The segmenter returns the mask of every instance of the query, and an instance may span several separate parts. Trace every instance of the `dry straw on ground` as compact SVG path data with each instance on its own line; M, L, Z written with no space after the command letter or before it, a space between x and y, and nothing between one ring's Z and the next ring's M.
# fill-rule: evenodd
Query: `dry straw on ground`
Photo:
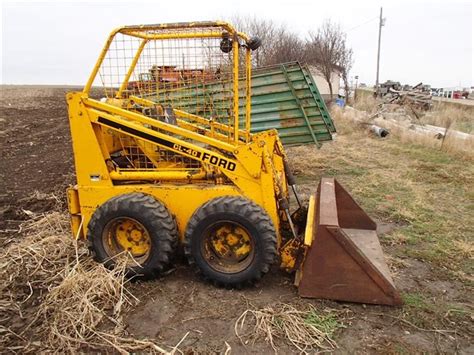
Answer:
M259 309L249 309L243 312L241 316L236 321L234 329L236 334L244 345L255 341L260 338L264 338L273 348L276 353L279 342L285 341L302 353L307 353L317 351L331 351L337 348L337 344L333 339L333 335L336 330L342 326L334 312L331 310L321 313L313 306L309 304L304 308L297 308L289 304L279 304Z
M109 351L111 348L120 353L143 351L150 353L174 353L178 350L177 346L168 350L148 339L140 340L134 339L125 333L121 315L128 308L139 302L128 290L124 261L113 270L109 270L91 260L84 245L78 246L70 235L69 222L64 213L54 212L48 214L36 217L22 225L20 240L11 244L0 254L0 347L6 351L34 352L39 351L66 352L89 351L93 349Z

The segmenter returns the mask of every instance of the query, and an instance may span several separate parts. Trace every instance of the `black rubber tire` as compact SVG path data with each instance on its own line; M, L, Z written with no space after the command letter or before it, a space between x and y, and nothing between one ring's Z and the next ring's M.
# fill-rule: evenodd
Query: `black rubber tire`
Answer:
M194 264L206 279L219 286L234 287L239 288L256 282L269 270L277 255L277 244L275 228L270 218L264 209L250 200L239 196L225 196L208 201L195 212L189 222L185 234L184 249L188 262L192 265ZM250 233L255 242L255 254L252 261L244 270L232 274L217 271L208 262L202 254L201 246L204 241L204 233L208 227L219 221L234 221L245 227Z
M141 193L130 193L117 196L109 200L96 209L88 225L87 237L89 244L89 249L94 259L95 260L102 263L111 270L114 266L115 262L107 252L103 244L102 238L102 234L107 223L117 217L129 217L135 219L145 227L149 234L151 241L151 249L148 258L140 265L132 266L127 269L127 275L144 278L151 278L157 276L169 264L171 257L175 251L178 241L178 234L176 222L170 213L164 205L151 196Z

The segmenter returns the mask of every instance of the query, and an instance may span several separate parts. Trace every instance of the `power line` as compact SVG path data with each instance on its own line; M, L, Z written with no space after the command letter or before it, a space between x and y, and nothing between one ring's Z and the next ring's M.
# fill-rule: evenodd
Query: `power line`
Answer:
M379 18L378 16L375 17L370 19L363 23L353 27L347 30L346 29L346 33L353 30L358 28L371 22Z

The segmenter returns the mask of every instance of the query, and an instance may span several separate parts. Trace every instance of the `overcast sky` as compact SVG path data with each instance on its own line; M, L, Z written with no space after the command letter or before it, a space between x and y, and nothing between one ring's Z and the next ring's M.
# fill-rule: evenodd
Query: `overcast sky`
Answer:
M185 1L181 0L129 1L15 1L1 0L2 24L1 84L84 84L102 47L109 32L114 28L122 25L224 19L236 14L269 19L285 24L289 29L305 37L309 30L315 30L327 18L339 23L346 32L349 45L353 48L355 61L351 76L359 75L359 81L372 85L375 80L379 9L382 5L387 24L383 29L380 80L392 79L403 83L414 84L422 81L436 87L469 86L474 85L473 70L473 16L474 12L472 1L438 1L408 0L374 1L274 0L268 1L246 0L201 0Z

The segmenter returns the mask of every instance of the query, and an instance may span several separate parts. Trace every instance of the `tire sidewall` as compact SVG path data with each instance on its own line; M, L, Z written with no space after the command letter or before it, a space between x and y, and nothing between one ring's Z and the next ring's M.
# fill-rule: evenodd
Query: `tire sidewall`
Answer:
M126 207L122 200L114 201L111 199L100 206L93 215L101 216L88 226L88 238L92 245L95 255L96 261L103 263L106 267L110 269L114 267L116 263L113 257L108 254L104 246L102 235L107 224L115 218L125 217L132 218L142 224L149 234L151 243L151 247L148 258L141 265L135 265L128 267L128 271L131 276L153 277L157 273L156 266L161 264L160 257L160 251L162 247L166 231L162 230L156 220L145 213L145 208L136 204L132 204ZM115 202L117 204L115 209L111 210L107 208L107 204L112 204Z
M261 272L265 258L263 256L265 246L261 236L265 231L260 230L259 226L254 225L245 217L234 212L227 211L225 212L219 212L204 218L197 224L191 236L191 250L193 258L196 264L205 275L221 284L230 285L239 285L247 282L252 279L256 278ZM252 262L243 270L239 272L226 274L215 269L208 263L202 253L201 246L205 241L205 232L207 228L213 224L224 220L236 222L245 227L251 236L253 243L255 249Z

